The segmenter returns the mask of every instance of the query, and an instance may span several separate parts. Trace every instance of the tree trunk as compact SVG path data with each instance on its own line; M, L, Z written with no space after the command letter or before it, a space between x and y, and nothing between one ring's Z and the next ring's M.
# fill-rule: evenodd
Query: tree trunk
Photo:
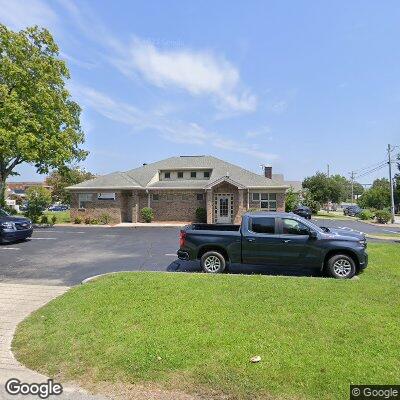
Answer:
M5 176L0 173L0 207L4 207L6 205L5 202L6 183L6 176Z

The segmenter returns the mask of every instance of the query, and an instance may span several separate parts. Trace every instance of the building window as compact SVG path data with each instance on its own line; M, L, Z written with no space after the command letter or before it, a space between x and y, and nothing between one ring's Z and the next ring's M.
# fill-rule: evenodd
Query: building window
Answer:
M204 171L204 178L209 178L210 176L210 172L208 171Z
M198 193L197 195L197 199L198 201L202 201L204 198L204 194L202 193Z
M170 179L171 175L171 173L169 172L165 172L164 175L165 180L166 179Z
M263 210L270 211L276 211L277 209L277 200L276 202L277 197L276 193L252 193L252 201L258 203L257 207Z
M90 193L80 193L78 196L79 208L82 209L86 208L86 206L88 202L92 202L92 194Z
M152 200L155 201L159 201L160 197L159 194L152 194Z
M197 174L196 171L192 171L190 174L191 178L196 178Z
M98 193L97 196L98 200L109 200L114 201L115 199L115 193Z
M177 177L179 178L183 178L183 173L184 172L180 171L177 173Z

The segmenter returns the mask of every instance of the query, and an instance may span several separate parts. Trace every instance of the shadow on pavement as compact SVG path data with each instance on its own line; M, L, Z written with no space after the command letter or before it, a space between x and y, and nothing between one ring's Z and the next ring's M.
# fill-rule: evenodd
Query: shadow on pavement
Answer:
M307 277L322 277L324 276L322 272L314 268L284 267L278 267L259 265L230 264L227 272L231 274L261 275L280 276ZM199 261L184 261L177 259L167 267L167 271L172 272L202 272L201 266Z

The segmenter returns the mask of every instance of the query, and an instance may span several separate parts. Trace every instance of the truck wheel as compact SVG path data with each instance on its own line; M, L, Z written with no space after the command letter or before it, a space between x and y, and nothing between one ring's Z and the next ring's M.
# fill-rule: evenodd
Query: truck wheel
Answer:
M201 266L204 272L209 273L221 273L224 271L226 264L225 258L218 252L214 251L209 251L204 254L201 258Z
M347 255L341 254L332 256L327 263L327 270L330 276L337 279L350 279L355 275L356 271L356 267L353 259Z

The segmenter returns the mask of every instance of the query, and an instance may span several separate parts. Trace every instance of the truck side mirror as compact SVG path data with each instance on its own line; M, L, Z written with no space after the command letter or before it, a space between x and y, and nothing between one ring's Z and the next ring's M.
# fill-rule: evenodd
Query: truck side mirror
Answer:
M318 235L317 237L317 232L313 230L310 230L309 237L311 239L317 239Z

